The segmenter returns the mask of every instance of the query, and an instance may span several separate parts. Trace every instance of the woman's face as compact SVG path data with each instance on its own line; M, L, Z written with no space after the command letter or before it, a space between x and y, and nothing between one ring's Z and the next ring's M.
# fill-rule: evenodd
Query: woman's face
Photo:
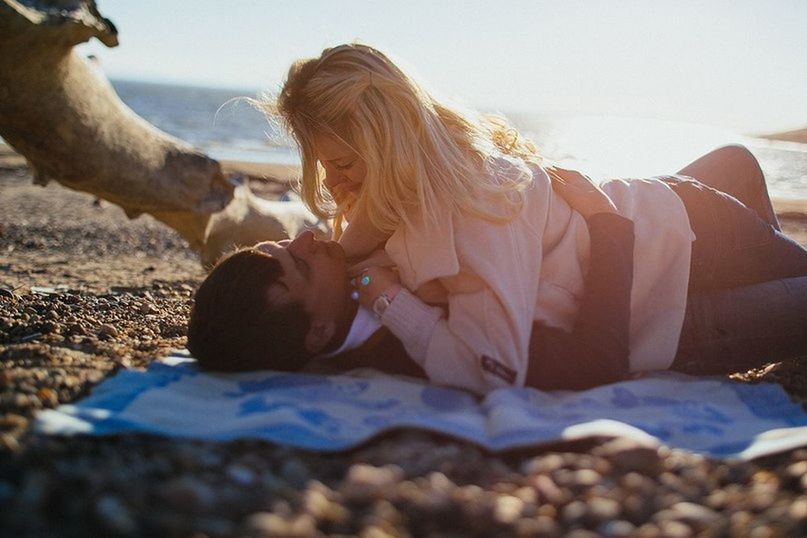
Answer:
M324 168L326 173L325 180L326 185L332 194L347 192L357 194L365 178L367 171L365 162L349 145L332 135L319 133L314 136L312 143L318 160Z

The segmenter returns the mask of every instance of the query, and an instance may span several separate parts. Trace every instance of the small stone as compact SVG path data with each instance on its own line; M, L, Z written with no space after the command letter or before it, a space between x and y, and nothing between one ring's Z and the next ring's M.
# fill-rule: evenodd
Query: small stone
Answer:
M271 537L278 536L282 536L290 538L305 537L307 538L316 534L316 524L312 517L306 514L301 515L295 518L284 518L276 514L263 512L250 515L246 520L244 525L246 534L250 535Z
M388 465L381 467L363 464L354 464L350 468L339 490L345 500L350 502L365 503L382 496L384 492L394 487L403 477L403 472L401 468L395 465Z
M558 454L551 453L546 455L541 456L525 461L521 466L521 473L527 475L547 474L564 467L564 459Z
M597 472L591 469L579 469L581 470L574 471L572 477L572 485L579 487L591 487L598 484L602 481L602 476Z
M587 514L587 507L585 502L579 500L575 500L564 506L561 512L562 520L569 525L581 525Z
M598 527L598 533L604 536L618 538L634 536L636 529L635 525L625 520L617 520L613 521L609 521Z
M517 497L509 495L501 495L496 498L496 501L494 507L494 519L500 523L509 524L520 518L524 508L524 502Z
M807 522L807 498L802 497L796 500L792 503L788 509L788 516L792 519L803 522Z
M797 486L801 483L803 478L807 475L807 460L803 461L800 461L789 465L785 470L784 475L786 483Z
M13 485L9 483L4 481L0 481L0 504L4 503L14 498L15 491Z
M47 387L44 387L37 392L38 397L45 407L54 407L58 405L58 393L52 389Z
M628 438L616 438L594 449L593 453L610 460L616 467L624 472L636 472L649 476L654 476L660 471L662 459L658 447L651 444L644 444Z
M532 481L533 486L539 495L542 502L546 502L552 505L559 505L563 503L566 497L564 491L559 488L549 476L545 475L537 475Z
M515 525L516 535L521 536L559 536L561 533L561 529L557 522L551 517L540 515L534 518L523 518L518 520Z
M97 500L95 506L95 511L103 525L110 531L116 534L129 536L134 535L137 531L137 524L129 510L119 498L111 495L105 495Z
M28 419L21 415L11 413L7 413L7 414L0 416L0 427L5 428L14 429L25 428L28 424Z
M621 514L621 508L619 503L615 500L603 497L594 497L587 501L587 505L588 518L592 524L599 524L616 519Z
M659 523L659 528L662 536L666 538L687 538L693 535L692 529L684 522L673 520L669 520Z
M226 472L228 478L237 484L243 486L247 486L251 484L255 481L255 474L248 467L235 463L228 466Z
M329 521L333 523L339 523L347 520L350 516L350 512L339 504L330 500L323 491L313 489L309 489L305 493L303 502L305 507L305 511L316 519L322 521Z
M188 513L201 513L211 508L215 502L215 493L213 489L205 483L198 479L186 476L175 479L166 484L162 489L162 493L167 502L179 510Z
M280 478L283 480L293 488L301 490L305 488L310 477L310 473L304 463L299 459L295 457L289 457L282 465L279 472Z
M102 324L98 330L98 336L103 337L115 338L119 336L119 331L113 326L109 324Z
M690 502L679 502L666 509L659 512L652 518L657 522L670 521L679 521L691 526L704 528L714 523L720 519L720 515L710 508Z
M144 315L149 314L154 314L158 313L158 309L153 305L151 303L145 302L146 303L142 303L139 309L139 312Z

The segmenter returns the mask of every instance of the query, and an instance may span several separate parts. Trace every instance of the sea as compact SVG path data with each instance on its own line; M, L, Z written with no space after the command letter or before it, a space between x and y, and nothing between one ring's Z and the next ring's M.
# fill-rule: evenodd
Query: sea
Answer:
M521 111L503 112L521 132L535 141L542 155L555 163L583 170L596 178L623 177L642 177L672 173L706 152L722 145L737 143L747 146L762 164L772 197L807 200L807 144L769 140L718 126L665 120L606 116L544 114ZM218 89L134 81L112 80L113 86L121 98L132 110L158 128L188 142L216 159L289 164L299 163L299 156L292 142L277 123L269 120L247 100L262 97L255 90Z

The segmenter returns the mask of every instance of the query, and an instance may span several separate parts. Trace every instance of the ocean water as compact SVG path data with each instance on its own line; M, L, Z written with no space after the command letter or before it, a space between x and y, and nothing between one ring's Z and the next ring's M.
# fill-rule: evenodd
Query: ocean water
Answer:
M536 142L542 154L553 161L583 170L597 177L643 177L674 172L704 153L725 144L738 143L746 145L760 161L773 197L807 199L807 144L771 141L709 125L645 119L593 116L565 116L517 113L507 115L519 129ZM259 97L254 90L239 91L125 81L113 81L113 85L124 102L138 114L162 130L186 141L217 159L295 164L299 159L296 151L281 129L243 99Z

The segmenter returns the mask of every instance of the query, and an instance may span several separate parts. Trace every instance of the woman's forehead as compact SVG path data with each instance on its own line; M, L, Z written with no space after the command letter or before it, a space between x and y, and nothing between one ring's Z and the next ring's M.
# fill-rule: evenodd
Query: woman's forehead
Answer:
M317 133L312 139L313 146L319 160L330 161L338 160L352 157L357 154L348 144L334 135L322 133Z

